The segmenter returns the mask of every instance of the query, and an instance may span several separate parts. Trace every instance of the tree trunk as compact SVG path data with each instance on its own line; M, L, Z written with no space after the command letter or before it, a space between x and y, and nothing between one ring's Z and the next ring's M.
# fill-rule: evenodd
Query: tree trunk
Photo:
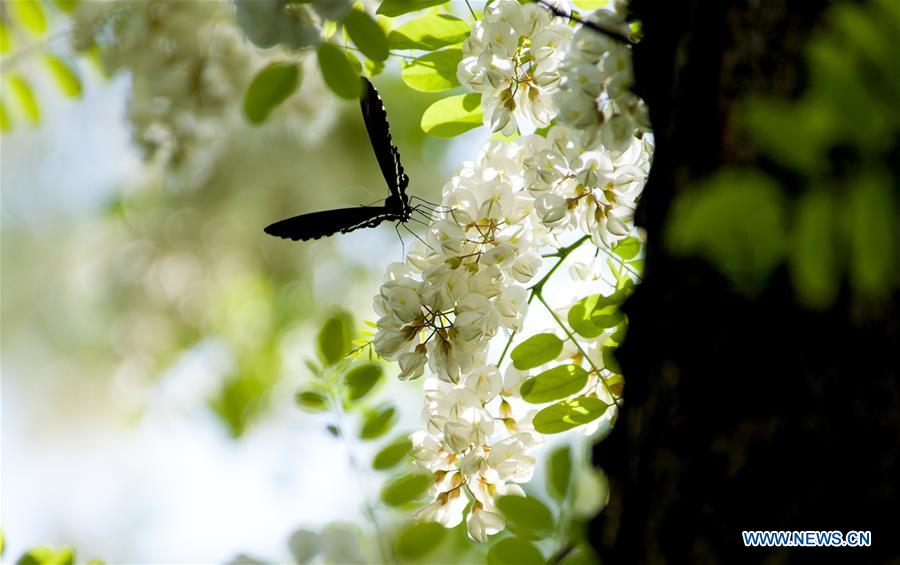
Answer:
M657 143L653 167L637 217L648 233L645 279L624 307L630 319L629 335L617 355L626 378L625 407L612 434L594 448L594 463L604 468L610 479L610 504L591 526L591 541L606 563L856 562L886 561L900 556L900 414L898 297L877 320L863 314L846 288L832 309L816 314L796 304L786 268L777 271L764 292L752 298L737 293L715 269L703 261L670 256L664 245L664 227L674 198L696 181L725 165L754 166L758 157L734 125L736 106L746 95L758 93L792 97L804 87L803 46L827 4L821 0L788 0L719 2L633 0L632 9L644 25L645 40L634 49L637 91L648 103ZM872 530L872 548L744 548L741 530Z

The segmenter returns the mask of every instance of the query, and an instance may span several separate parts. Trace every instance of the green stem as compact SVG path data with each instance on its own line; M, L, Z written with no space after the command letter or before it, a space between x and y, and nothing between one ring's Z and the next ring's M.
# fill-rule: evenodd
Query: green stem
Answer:
M356 477L364 505L364 512L373 525L378 548L384 563L397 563L398 561L391 548L390 543L384 544L387 538L377 518L375 510L367 495L362 470L354 454L353 447L348 438L340 392L335 390L334 386L330 386L328 395L332 410L335 415L338 432L345 447L351 469Z
M534 298L541 290L545 284L570 254L582 244L590 238L589 236L584 236L567 247L560 248L556 253L544 256L545 257L558 257L559 259L543 277L534 285L530 288L531 292L528 299L527 304L531 304ZM498 368L502 363L506 355L517 332L513 331L510 335L506 344L497 363Z
M539 301L546 307L548 311L566 335L569 340L573 343L597 375L604 387L613 399L617 407L621 407L619 403L619 399L611 390L605 379L601 373L601 369L596 365L579 342L574 336L574 332L570 331L553 309L545 300L539 292L536 295Z

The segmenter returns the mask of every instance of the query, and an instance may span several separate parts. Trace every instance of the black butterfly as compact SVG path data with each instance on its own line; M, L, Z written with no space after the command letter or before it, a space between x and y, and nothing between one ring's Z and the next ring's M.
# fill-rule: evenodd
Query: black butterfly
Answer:
M401 163L397 147L392 144L387 115L380 96L369 80L362 76L361 108L369 138L390 193L382 206L363 206L303 214L271 224L263 230L270 235L293 240L307 240L330 236L338 232L347 233L360 228L375 227L385 221L391 221L406 225L416 208L410 206L405 190L409 181Z

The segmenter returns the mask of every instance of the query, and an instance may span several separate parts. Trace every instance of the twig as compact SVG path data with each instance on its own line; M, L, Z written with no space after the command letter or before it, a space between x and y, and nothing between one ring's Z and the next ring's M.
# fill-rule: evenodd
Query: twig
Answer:
M607 28L595 22L583 19L573 13L564 11L551 3L547 0L533 0L538 4L545 7L557 16L566 18L607 36L618 41L629 45L635 43L631 38L615 30Z

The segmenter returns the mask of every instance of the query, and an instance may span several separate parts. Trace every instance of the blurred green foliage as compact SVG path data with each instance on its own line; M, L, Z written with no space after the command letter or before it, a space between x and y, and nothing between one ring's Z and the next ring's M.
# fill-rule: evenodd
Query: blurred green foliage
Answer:
M784 171L777 179L747 170L723 170L680 199L668 223L667 239L674 252L699 254L718 266L740 290L753 293L763 288L774 269L787 261L798 301L813 309L827 309L834 301L845 280L859 298L876 304L898 287L898 194L900 190L900 48L900 3L890 0L872 0L864 4L837 2L805 48L809 85L797 99L755 98L744 101L743 126L764 156Z

